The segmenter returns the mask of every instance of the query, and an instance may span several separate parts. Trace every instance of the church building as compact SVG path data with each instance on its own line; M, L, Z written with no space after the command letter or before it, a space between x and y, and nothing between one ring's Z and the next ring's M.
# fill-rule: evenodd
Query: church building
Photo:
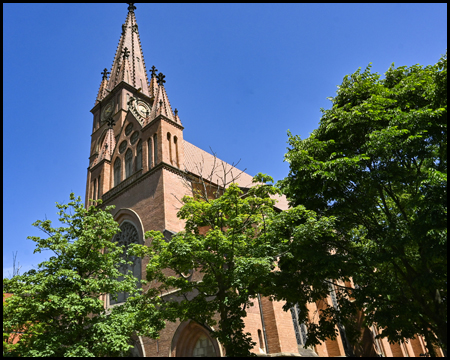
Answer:
M135 243L148 244L144 237L145 231L156 230L163 232L167 239L184 228L184 222L177 218L181 197L192 194L192 187L185 182L189 177L202 178L211 183L224 184L226 176L245 188L251 186L252 177L185 140L183 136L184 127L176 109L172 109L165 86L165 77L154 65L147 69L140 40L139 28L136 21L134 4L129 4L125 23L117 27L121 33L111 70L104 69L98 94L92 109L93 121L86 189L86 204L90 206L90 199L102 199L103 206L114 205L113 215L122 230L115 239L123 244ZM261 356L342 356L349 355L347 344L340 328L338 337L334 340L328 340L312 349L304 349L302 345L306 340L306 327L296 321L298 309L294 308L287 312L282 310L283 303L263 298L255 299L255 305L249 309L245 319L246 329L257 343L252 352ZM134 339L133 356L225 356L223 348L210 334L209 330L193 321L168 323L157 340L141 337ZM421 338L405 344L389 345L386 339L374 341L372 331L367 329L368 346L366 355L403 356L416 356L425 352ZM145 278L146 268L144 261L136 260L133 267L133 273L138 279ZM125 301L126 295L122 294L115 303L107 295L104 299L106 307ZM281 210L287 209L287 201L282 197L276 206ZM320 309L321 304L310 304L311 313ZM326 301L332 305L332 295ZM187 119L184 125L193 126Z

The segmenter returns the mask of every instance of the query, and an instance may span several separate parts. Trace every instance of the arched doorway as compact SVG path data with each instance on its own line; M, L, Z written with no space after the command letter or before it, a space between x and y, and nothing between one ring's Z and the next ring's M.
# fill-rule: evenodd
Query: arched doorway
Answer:
M186 322L181 323L176 332L172 340L171 352L170 356L183 357L221 357L221 351L218 342L210 334L210 330L209 330L195 322L190 320Z

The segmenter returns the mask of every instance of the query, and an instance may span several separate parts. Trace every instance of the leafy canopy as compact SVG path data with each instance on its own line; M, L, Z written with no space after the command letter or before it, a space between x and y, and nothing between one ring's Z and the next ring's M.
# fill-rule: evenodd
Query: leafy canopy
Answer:
M218 339L225 348L227 356L250 356L250 350L254 345L249 333L244 333L244 318L248 307L253 306L253 300L262 289L263 280L273 269L276 250L267 239L266 230L268 219L274 212L274 202L270 197L280 191L265 182L274 181L270 177L260 174L253 179L260 183L249 189L242 189L232 183L228 188L216 190L223 192L219 198L210 199L199 196L182 198L184 204L178 214L179 218L186 221L184 230L174 235L168 243L161 232L153 231L146 232L146 237L152 238L151 247L134 245L141 256L149 254L149 262L147 268L147 281L158 280L158 289L163 293L177 288L176 294L166 297L167 302L163 306L167 319L173 321L177 318L182 321L192 319L200 324L215 328L211 335Z
M37 270L32 270L9 279L4 279L3 292L14 294L4 303L3 314L4 354L14 356L115 356L126 355L133 345L129 342L135 330L140 330L146 335L155 337L164 324L158 317L154 305L142 302L136 284L137 280L130 272L124 276L119 270L119 265L124 264L123 247L110 240L120 230L109 211L113 206L106 207L106 212L95 206L85 209L80 198L70 194L70 202L66 205L57 203L59 219L65 226L53 228L50 220L36 221L33 225L47 234L48 238L28 237L36 243L35 253L50 249L54 255L50 259L39 264ZM129 292L132 296L121 306L116 306L108 310L104 308L103 298L109 294L116 299L119 292Z
M304 302L315 300L317 293L328 293L330 281L343 285L352 278L357 288L353 290L339 286L337 293L339 308L332 308L320 318L323 326L310 325L309 343L314 343L318 336L335 332L332 321L344 324L356 308L363 309L366 325L377 324L390 341L397 341L420 334L445 349L447 343L447 64L446 54L433 66L389 67L384 79L370 71L370 65L364 70L345 77L332 101L332 109L322 111L319 127L305 140L289 133L289 147L285 159L290 165L289 175L278 184L293 207L303 206L283 214L273 228L274 235L292 239L286 249L287 253L280 260L275 290L279 298L288 300L287 307L300 300ZM303 231L302 225L325 222L324 227L314 236ZM349 323L346 329L351 332Z

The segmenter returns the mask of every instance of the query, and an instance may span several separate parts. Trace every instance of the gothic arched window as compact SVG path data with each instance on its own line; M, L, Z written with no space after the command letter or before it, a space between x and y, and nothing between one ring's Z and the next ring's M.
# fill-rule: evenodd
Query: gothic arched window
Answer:
M114 186L117 186L121 181L121 163L120 158L117 158L114 163Z
M133 166L132 168L133 162L133 157L131 149L128 149L125 155L125 169L126 175L125 173L125 178L127 178L131 176L133 172Z
M92 200L96 200L96 191L97 181L98 180L94 179L93 187L93 191Z
M139 143L137 145L136 163L136 170L138 170L142 169L142 141L139 141Z
M134 264L130 265L126 264L122 264L119 268L120 273L124 274L124 275L131 271L133 275L140 281L136 284L137 288L141 279L141 260L139 257L127 255L127 250L131 244L135 243L139 243L139 236L137 231L134 225L129 222L125 222L120 226L121 232L117 233L113 239L113 241L118 242L119 245L124 246L124 251L122 256L126 261L130 261ZM122 303L129 297L129 293L119 293L118 296L117 301L112 299L110 296L110 304ZM123 280L123 277L121 276L118 281Z
M180 167L179 161L178 146L178 141L177 136L174 136L173 141L174 139L175 155L176 165L179 169Z
M151 138L149 138L148 143L148 165L149 169L151 169L153 165L152 158L152 152L153 154L152 147L152 142Z
M154 154L154 159L153 166L157 166L156 165L158 161L158 157L157 154L158 156L157 139L157 134L154 134L153 138Z
M214 347L212 343L208 337L206 335L202 334L198 339L194 347L192 355L194 357L214 357L216 356Z
M171 164L173 164L172 151L171 139L171 135L168 131L167 136L169 151L169 157Z

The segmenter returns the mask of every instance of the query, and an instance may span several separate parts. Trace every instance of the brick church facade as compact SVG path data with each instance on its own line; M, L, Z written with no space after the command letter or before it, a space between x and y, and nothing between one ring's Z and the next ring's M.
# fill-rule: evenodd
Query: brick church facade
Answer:
M183 125L177 111L172 109L165 87L164 75L153 66L147 73L134 11L134 5L130 3L110 73L105 68L94 107L92 108L93 122L86 190L86 204L92 199L102 199L104 205L115 205L114 217L121 227L120 240L126 242L148 243L143 234L150 230L159 230L168 237L184 229L184 223L175 216L180 206L179 200L185 195L192 195L192 190L186 183L186 174L199 178L205 178L214 183L224 181L225 172L243 187L251 186L252 177L217 159L183 139ZM252 352L264 356L349 356L349 347L341 328L337 340L328 340L312 349L303 349L302 345L306 338L306 327L296 323L296 307L289 312L282 311L283 303L271 301L267 298L256 298L245 319L246 329L257 344ZM134 356L224 356L224 350L204 327L192 321L168 323L158 340L146 338L135 338ZM363 332L364 348L356 351L357 355L414 356L425 353L424 342L419 338L400 344L389 344L386 339L374 341L373 336L376 329L367 329ZM138 261L132 268L134 275L139 278L145 278L145 263ZM327 303L332 305L333 299L331 295L321 303L309 305L311 315ZM282 211L287 208L286 199L282 198L277 205ZM105 296L105 306L113 306L108 296ZM118 303L125 299L119 296Z

